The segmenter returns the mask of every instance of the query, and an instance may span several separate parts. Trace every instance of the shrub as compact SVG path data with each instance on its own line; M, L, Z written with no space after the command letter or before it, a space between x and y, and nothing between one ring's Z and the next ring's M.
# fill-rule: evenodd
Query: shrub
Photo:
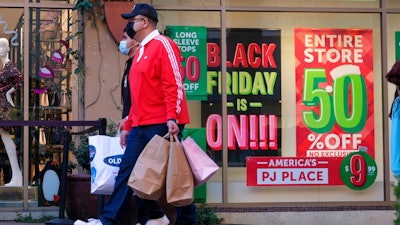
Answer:
M221 223L224 219L217 216L215 209L216 208L208 207L204 204L200 205L202 206L197 207L197 217L199 225L217 225Z

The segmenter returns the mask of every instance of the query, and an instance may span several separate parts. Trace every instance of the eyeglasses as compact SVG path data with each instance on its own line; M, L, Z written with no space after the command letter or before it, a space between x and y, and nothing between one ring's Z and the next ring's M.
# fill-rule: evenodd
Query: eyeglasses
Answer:
M129 19L129 22L133 22L134 23L144 20L144 18L138 18L136 19Z

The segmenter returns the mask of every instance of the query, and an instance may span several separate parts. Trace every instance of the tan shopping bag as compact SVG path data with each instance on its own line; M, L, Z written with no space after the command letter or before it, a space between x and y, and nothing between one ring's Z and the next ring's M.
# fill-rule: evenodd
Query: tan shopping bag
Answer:
M163 137L155 135L145 147L138 159L132 171L128 181L128 184L139 197L144 199L157 200L160 198L165 191L165 184L169 147L169 140L166 139L167 135Z
M167 202L175 206L183 206L188 205L192 203L194 199L194 184L193 175L190 167L183 150L181 144L176 135L171 137L169 153L167 173L166 184L166 188Z

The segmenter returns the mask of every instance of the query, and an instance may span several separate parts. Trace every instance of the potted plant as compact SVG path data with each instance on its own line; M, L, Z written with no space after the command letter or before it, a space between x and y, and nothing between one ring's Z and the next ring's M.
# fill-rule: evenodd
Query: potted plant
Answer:
M85 220L89 218L96 218L98 215L98 196L90 194L91 177L90 172L89 146L88 141L88 137L95 134L83 134L81 135L72 135L72 139L70 145L70 151L74 157L76 161L76 163L69 162L69 171L72 171L67 175L66 196L66 212L69 219L74 220L80 219ZM75 168L78 172L73 174L72 172Z
M218 216L216 213L215 208L209 207L205 205L207 204L201 204L201 205L197 207L197 217L199 225L217 225L221 224L224 220L223 218L219 217Z

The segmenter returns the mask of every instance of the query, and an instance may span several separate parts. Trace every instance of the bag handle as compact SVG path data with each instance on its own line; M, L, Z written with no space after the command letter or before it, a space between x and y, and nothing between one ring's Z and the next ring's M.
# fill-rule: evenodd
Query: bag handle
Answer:
M179 138L178 138L177 134L173 134L175 135L170 135L170 142L180 142Z
M178 138L177 134L171 135L169 132L163 136L163 138L170 141L171 142L180 142L179 138Z
M117 129L117 131L115 135L115 137L120 137L121 131L120 129Z

